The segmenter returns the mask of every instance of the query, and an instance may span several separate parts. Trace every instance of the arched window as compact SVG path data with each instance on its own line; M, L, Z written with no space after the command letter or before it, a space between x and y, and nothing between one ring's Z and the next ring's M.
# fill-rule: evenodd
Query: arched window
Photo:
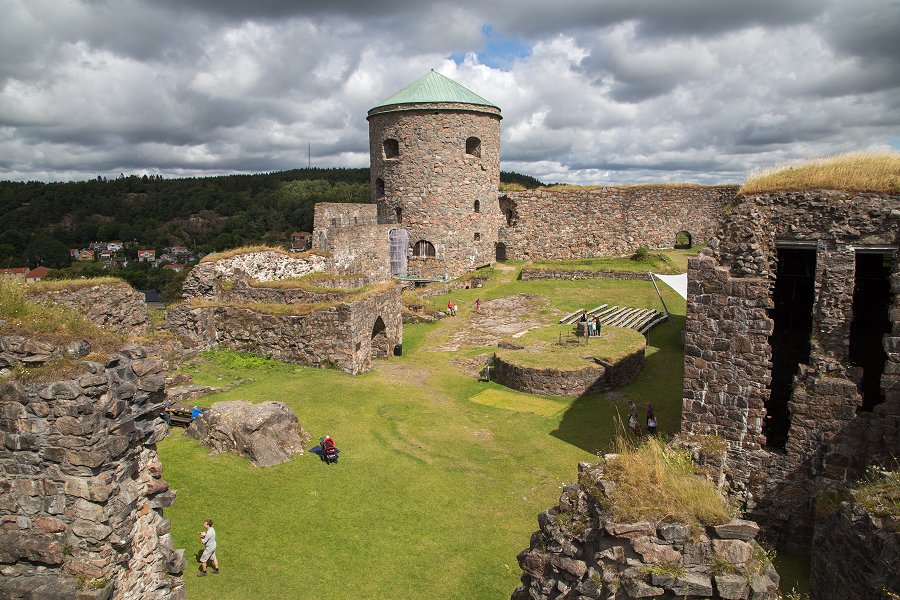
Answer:
M475 241L479 241L481 239L481 235L479 232L475 232L474 235L474 239Z
M402 223L402 208L400 207L396 207L395 210L395 214L396 222L398 223Z
M375 193L377 198L384 198L385 194L385 183L383 179L377 177L375 184L376 189Z
M413 256L418 257L436 257L435 246L430 242L425 240L420 240L415 243L413 250Z
M479 200L475 200L474 203L474 211L475 213L479 213L480 211L480 202Z
M481 157L481 140L475 136L467 138L466 143L466 148L465 150L466 154L478 157Z
M383 141L384 158L388 159L395 158L399 157L399 142L395 139L390 138Z

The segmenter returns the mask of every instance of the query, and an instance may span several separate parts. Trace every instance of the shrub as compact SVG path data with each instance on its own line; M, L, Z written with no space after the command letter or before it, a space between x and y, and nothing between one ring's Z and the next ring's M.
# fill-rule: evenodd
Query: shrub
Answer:
M636 251L632 254L631 259L635 261L642 262L648 260L649 256L649 248L643 245L638 247Z

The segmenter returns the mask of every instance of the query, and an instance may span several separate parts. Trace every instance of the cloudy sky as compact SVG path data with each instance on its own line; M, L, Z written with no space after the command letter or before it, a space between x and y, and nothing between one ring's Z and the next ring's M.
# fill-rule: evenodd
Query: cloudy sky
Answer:
M856 150L900 148L900 0L411 0L0 0L0 179L52 181L147 173L169 177L283 170L307 165L309 143L313 167L368 166L367 110L434 68L502 108L502 168L532 175L548 182L599 183L682 181L704 183L741 182L749 171L795 160Z

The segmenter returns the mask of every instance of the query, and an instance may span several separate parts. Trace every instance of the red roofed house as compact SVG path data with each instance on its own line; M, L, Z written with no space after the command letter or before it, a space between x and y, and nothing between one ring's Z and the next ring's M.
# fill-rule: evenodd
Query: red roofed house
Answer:
M0 269L0 278L22 280L24 281L29 270L28 267L20 267L16 268L6 268Z
M312 235L308 232L295 232L291 234L291 251L303 251L310 248Z
M30 283L34 282L39 281L48 275L50 271L48 267L40 266L36 268L29 271L26 275L26 281Z
M79 253L79 261L93 261L95 257L93 250L89 249L82 249Z
M139 262L153 262L156 258L154 249L139 249L137 253L137 257Z

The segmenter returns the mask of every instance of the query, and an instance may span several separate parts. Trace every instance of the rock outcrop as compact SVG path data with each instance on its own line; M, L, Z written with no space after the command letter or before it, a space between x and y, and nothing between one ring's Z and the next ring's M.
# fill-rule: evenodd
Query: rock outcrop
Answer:
M311 273L326 271L326 258L313 253L305 253L300 256L292 256L271 250L266 251L247 252L219 260L201 262L190 271L182 286L185 299L200 298L212 299L217 297L223 287L227 287L226 281L244 280L269 281L302 277Z
M79 359L90 353L92 348L90 343L85 340L78 340L60 346L19 336L0 335L0 378L8 375L11 370L17 366L32 367L41 366L53 359L60 358Z
M881 517L874 516L854 502L843 502L836 511L816 524L812 547L810 580L812 597L818 600L859 600L900 596L900 518L895 516ZM889 596L884 592L891 592L895 596Z
M659 522L620 523L613 521L598 501L614 483L604 479L602 467L580 463L578 484L565 485L557 506L538 515L539 530L532 535L530 547L517 556L523 572L521 585L512 595L512 600L541 600L558 598L620 600L654 597L669 598L693 597L752 600L777 598L779 578L767 555L754 539L759 529L754 522L737 519L723 525L702 528L679 523Z
M285 462L294 455L304 453L311 436L302 429L294 412L284 403L272 401L255 404L244 401L227 401L214 404L207 412L193 421L186 433L217 452L235 451L248 457L255 465L265 467Z
M175 495L164 479L154 445L166 435L166 426L159 417L165 395L162 362L148 355L144 348L134 346L123 349L106 364L83 362L81 371L71 379L42 383L0 382L0 551L0 597L37 599L76 598L171 600L185 598L181 574L185 566L184 550L175 550L162 509L174 503Z
M139 336L147 334L151 325L143 294L135 290L123 280L121 283L80 286L76 283L70 288L50 291L33 292L32 297L40 302L48 302L71 309L83 316L96 325L127 336Z

